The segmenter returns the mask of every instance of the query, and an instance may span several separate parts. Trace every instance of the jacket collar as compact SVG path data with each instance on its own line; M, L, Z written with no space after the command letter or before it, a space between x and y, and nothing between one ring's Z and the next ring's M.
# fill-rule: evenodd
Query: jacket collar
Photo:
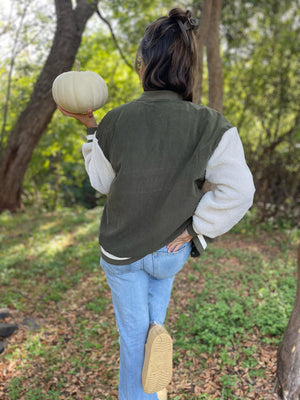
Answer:
M137 100L139 101L152 100L150 101L163 100L182 100L182 97L177 92L166 90L155 90L151 91L144 91L141 95Z

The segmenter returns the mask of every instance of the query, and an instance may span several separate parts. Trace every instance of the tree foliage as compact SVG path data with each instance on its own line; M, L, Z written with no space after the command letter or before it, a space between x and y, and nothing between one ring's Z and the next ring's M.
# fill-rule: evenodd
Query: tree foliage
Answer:
M300 120L300 82L299 37L300 29L298 0L282 2L274 0L268 2L258 1L236 2L225 2L223 13L223 28L227 46L223 56L225 91L225 115L229 116L239 128L243 138L247 152L247 158L255 177L256 187L256 202L260 209L261 220L273 216L292 216L299 219L300 168L299 164Z
M65 71L70 69L74 62L81 40L82 35L87 22L94 12L97 4L97 0L79 0L74 8L71 0L55 0L55 4L57 20L55 33L51 49L44 64L40 74L35 84L29 100L21 114L18 116L17 120L8 137L5 149L2 153L0 163L0 179L2 190L0 193L0 212L7 209L14 211L21 207L21 193L24 175L33 152L41 137L52 117L55 108L55 104L51 94L51 89L52 83L56 76Z

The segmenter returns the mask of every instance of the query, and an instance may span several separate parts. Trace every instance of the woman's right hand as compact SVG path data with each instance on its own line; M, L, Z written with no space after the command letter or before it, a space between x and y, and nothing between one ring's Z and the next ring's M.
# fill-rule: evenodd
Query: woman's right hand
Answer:
M71 117L76 119L84 125L87 127L85 128L97 127L97 123L93 114L92 110L87 110L87 113L85 114L75 113L71 113L65 110L61 107L58 104L57 108L66 116Z

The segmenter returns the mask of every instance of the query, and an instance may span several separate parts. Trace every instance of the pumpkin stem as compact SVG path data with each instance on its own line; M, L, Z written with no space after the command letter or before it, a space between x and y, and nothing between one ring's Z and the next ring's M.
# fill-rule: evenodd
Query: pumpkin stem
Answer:
M81 64L79 60L77 58L75 61L75 71L78 71L79 73L81 66Z

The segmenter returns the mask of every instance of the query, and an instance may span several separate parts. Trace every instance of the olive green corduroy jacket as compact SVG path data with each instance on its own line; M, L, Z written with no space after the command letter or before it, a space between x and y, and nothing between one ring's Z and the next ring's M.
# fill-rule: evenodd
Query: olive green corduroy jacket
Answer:
M169 91L150 91L144 93L136 100L118 107L108 112L99 125L96 134L97 140L105 156L110 162L116 174L109 192L101 221L99 241L103 248L118 257L130 257L126 264L137 260L169 243L187 228L194 236L194 241L200 253L202 248L192 227L192 215L203 194L201 190L205 177L205 171L209 159L218 145L224 133L233 126L221 114L207 107L182 100L177 93Z

